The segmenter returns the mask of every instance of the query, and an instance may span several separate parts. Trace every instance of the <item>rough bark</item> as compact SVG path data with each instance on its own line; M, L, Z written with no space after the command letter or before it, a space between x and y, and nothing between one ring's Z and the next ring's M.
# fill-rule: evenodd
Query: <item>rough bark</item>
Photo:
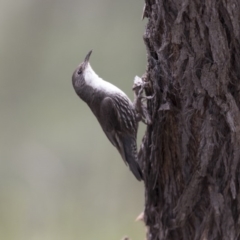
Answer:
M145 79L149 84L146 94L155 96L148 101L148 108L153 120L152 125L148 126L142 144L141 155L143 168L145 176L146 200L144 220L148 228L147 238L151 240L164 239L227 239L240 239L240 102L240 0L145 0L146 4L144 12L144 16L148 18L144 39L148 54L148 64Z

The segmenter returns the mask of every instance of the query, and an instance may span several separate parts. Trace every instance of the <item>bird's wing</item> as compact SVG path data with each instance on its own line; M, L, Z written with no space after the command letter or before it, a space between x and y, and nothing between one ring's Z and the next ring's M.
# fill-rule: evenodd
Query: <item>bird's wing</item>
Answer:
M107 97L101 102L100 111L100 119L104 119L104 121L101 121L101 125L104 132L109 140L118 150L125 162L126 164L125 157L123 154L123 151L120 150L123 149L123 148L121 140L119 138L118 130L120 130L121 124L119 120L119 115L117 111L116 107L112 98L108 97Z
M105 97L102 101L100 107L100 117L102 120L105 119L102 122L102 126L104 131L110 132L118 128L119 123L118 119L118 115L117 110L114 104L114 101L109 97Z
M135 126L136 128L136 120L133 118L135 117L134 113L128 112L132 110L127 108L129 103L124 104L122 101L114 102L113 98L107 97L101 102L100 113L100 118L106 121L102 121L102 127L106 135L112 144L116 147L125 163L129 166L136 178L140 181L143 177L142 173L137 161L136 131ZM125 107L124 111L121 111L123 107Z

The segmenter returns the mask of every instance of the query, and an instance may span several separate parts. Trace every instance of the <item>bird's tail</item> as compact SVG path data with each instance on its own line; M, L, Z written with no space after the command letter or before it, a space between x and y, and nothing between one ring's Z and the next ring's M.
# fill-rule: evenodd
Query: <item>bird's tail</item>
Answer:
M136 179L140 181L144 179L142 171L137 161L137 149L136 140L132 137L127 136L122 138L123 147L124 153L124 159L127 163L128 164L130 169L136 178Z

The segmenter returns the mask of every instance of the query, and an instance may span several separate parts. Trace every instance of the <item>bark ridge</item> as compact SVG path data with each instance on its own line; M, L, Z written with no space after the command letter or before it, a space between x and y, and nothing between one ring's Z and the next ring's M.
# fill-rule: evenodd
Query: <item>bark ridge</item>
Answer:
M153 99L148 100L148 109L153 120L152 125L148 126L142 144L142 148L139 153L144 171L146 192L145 222L149 230L148 239L240 239L240 110L240 2L236 0L191 0L146 0L143 16L148 18L144 39L148 55L148 64L145 79L150 87L146 91L146 95L154 95Z

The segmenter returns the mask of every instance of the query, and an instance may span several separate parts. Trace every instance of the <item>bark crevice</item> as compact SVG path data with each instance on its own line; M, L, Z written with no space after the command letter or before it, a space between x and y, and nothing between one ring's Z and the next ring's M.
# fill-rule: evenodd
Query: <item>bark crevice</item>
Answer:
M194 0L174 0L170 1L158 0L146 0L145 15L148 19L144 39L148 56L147 70L144 79L149 85L145 95L154 95L153 99L149 100L147 106L153 120L153 124L149 126L143 139L140 152L141 162L145 175L145 197L146 201L145 210L145 222L149 230L148 239L240 239L240 233L240 90L240 3L236 0L214 0L210 1Z

